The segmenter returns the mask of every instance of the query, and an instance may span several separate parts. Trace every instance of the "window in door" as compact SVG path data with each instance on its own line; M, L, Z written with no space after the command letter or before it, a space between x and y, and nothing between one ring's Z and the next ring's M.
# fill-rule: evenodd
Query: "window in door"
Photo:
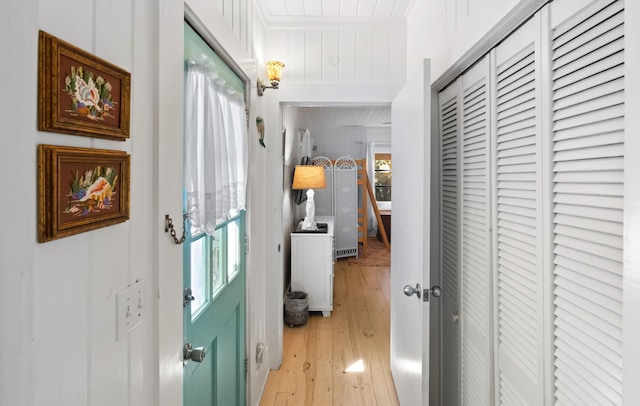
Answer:
M201 233L191 237L189 246L190 250L190 264L191 286L194 298L191 304L191 312L192 320L196 319L217 296L233 281L240 271L241 267L242 242L240 240L238 217L219 227L212 235Z

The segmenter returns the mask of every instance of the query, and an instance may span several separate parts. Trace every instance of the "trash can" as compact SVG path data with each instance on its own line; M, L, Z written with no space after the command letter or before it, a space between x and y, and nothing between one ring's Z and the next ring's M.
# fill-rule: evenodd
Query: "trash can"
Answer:
M284 320L286 324L292 327L302 325L308 321L309 315L309 298L308 294L304 292L295 291L293 292L287 292L284 304Z

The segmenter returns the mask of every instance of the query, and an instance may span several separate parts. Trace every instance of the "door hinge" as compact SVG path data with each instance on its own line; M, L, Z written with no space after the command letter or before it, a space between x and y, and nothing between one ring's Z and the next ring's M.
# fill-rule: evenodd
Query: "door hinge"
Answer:
M249 237L246 233L244 237L245 247L245 255L248 255L249 253Z
M248 378L248 358L245 358L244 363L245 371L244 369L245 377L245 382Z

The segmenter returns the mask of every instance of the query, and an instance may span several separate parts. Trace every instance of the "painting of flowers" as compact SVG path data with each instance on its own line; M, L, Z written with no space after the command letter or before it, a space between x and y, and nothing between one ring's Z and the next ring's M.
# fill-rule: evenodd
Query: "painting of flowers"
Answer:
M131 75L122 69L45 32L40 31L39 39L38 126L40 130L120 140L129 138L130 83Z
M39 201L39 226L38 241L44 242L63 237L126 221L129 217L129 196L130 156L123 151L41 145L38 147Z

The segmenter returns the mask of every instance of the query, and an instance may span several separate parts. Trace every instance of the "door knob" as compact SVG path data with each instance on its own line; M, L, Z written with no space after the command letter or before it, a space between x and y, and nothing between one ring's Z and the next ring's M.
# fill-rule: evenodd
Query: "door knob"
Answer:
M442 289L439 286L435 285L430 289L424 289L424 302L428 302L430 296L435 297L440 297L442 293Z
M452 313L451 315L453 323L457 323L457 322L459 319L459 315L455 313Z
M206 347L201 347L193 348L191 343L187 343L184 347L183 352L183 363L186 365L190 359L195 362L201 362L205 359L206 355Z
M410 285L406 285L403 290L404 294L407 296L411 296L414 294L416 295L418 299L420 299L422 294L420 284L416 284L415 288Z

